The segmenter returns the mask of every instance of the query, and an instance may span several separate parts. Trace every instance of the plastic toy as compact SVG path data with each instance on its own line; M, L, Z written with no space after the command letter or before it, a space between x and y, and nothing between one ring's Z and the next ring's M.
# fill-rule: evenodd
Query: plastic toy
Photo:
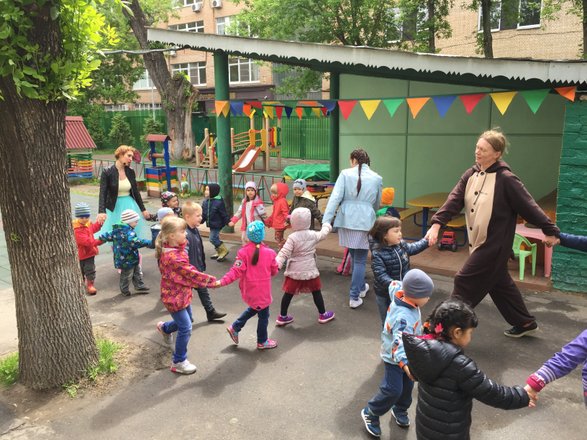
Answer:
M454 252L458 251L457 250L457 242L456 233L453 231L444 231L440 240L438 241L437 246L439 250L448 249Z

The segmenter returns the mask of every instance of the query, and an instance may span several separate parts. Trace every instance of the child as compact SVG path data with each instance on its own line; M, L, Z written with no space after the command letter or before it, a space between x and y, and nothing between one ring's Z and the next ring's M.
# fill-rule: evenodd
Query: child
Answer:
M134 211L129 209L123 211L121 215L121 223L113 225L112 232L106 233L98 237L102 241L106 241L113 242L113 252L115 268L120 269L120 282L119 284L122 295L127 296L131 295L129 288L130 281L132 280L136 293L148 293L150 289L144 283L139 265L139 253L138 249L142 247L151 247L152 241L138 238L134 228L138 225L139 215Z
M252 181L250 181L245 184L245 196L236 214L231 219L228 226L233 227L236 222L242 217L241 226L241 238L243 245L247 243L247 235L246 231L249 224L256 220L263 221L266 217L265 207L264 207L263 202L257 194L257 185Z
M201 236L197 228L200 226L202 219L202 208L199 204L189 201L184 204L182 211L184 219L187 224L187 241L188 245L187 250L189 259L189 263L201 272L205 272L206 270L204 249ZM200 300L206 312L207 320L210 322L224 317L227 313L221 313L216 311L213 305L207 287L198 287L197 290Z
M158 210L155 219L158 223L152 226L151 225L152 242L154 243L161 229L161 223L164 218L169 215L175 215L172 209L168 207L163 207Z
M203 210L203 214L202 223L206 223L209 228L209 240L216 250L216 254L212 255L211 258L221 262L225 260L229 252L225 245L220 239L220 232L222 228L229 224L230 220L225 205L224 201L220 195L220 186L214 182L205 187L205 199L202 206Z
M302 207L308 208L311 212L312 218L310 229L315 230L315 220L322 221L322 214L317 206L316 201L312 195L307 189L307 182L303 179L296 179L294 182L292 187L294 196L291 201L290 214L297 208Z
M531 397L535 400L537 399L537 394L549 383L566 375L576 368L579 364L583 364L582 376L584 401L587 407L587 328L573 340L564 346L561 351L557 353L551 358L538 370L527 378L525 389ZM561 243L563 240L563 235L561 232Z
M392 206L394 199L395 191L393 187L387 187L382 189L382 193L380 205L380 209L376 213L376 217L384 216L389 216L393 217L400 218L400 214L398 210Z
M192 288L198 288L210 286L217 281L215 277L200 272L193 266L189 264L185 247L187 242L186 233L186 222L182 219L175 217L166 217L162 223L162 228L156 242L156 255L161 275L161 300L172 317L171 321L157 323L156 327L166 343L171 344L173 338L172 334L177 332L174 351L170 370L176 373L189 375L196 372L196 366L190 363L187 358L187 348L192 329L192 314L191 310Z
M257 350L270 349L277 347L277 341L268 338L267 331L269 316L269 307L272 301L271 290L271 277L276 275L278 271L275 252L262 243L265 233L264 224L260 221L253 221L247 227L246 233L249 241L238 251L236 259L230 271L220 280L216 282L216 287L227 285L240 278L239 285L243 301L249 306L232 325L227 328L228 333L235 344L239 343L238 334L252 316L258 314L257 337Z
M86 203L81 203L75 204L74 213L76 219L72 221L75 238L77 245L81 271L85 281L87 295L94 295L98 292L94 285L96 272L95 261L95 257L99 252L98 247L103 242L94 238L94 233L100 230L102 224L97 222L93 224L90 220L90 206Z
M504 409L516 409L528 406L533 407L535 403L521 386L508 387L500 385L488 378L462 350L471 340L473 329L477 327L478 321L472 307L457 298L451 298L437 305L431 315L428 328L432 333L421 338L406 334L403 337L404 347L409 363L411 373L419 383L416 423L416 436L421 440L445 438L458 439L470 439L472 398L494 407Z
M182 218L182 209L179 205L179 199L175 193L170 191L164 191L160 196L162 204L162 207L167 207L171 208L176 216Z
M371 249L372 253L371 265L374 276L374 285L376 296L376 300L382 324L384 324L387 311L391 301L387 291L392 280L397 280L401 281L410 268L409 256L418 254L428 247L428 240L424 238L414 243L408 243L402 240L401 221L398 217L380 216L376 220L369 233L373 240Z
M428 302L434 288L433 282L427 274L417 268L407 272L403 281L392 281L389 287L389 295L393 300L389 309L381 336L381 357L384 362L385 373L378 392L368 403L361 413L367 432L376 437L381 437L381 431L379 418L391 410L392 415L400 427L408 427L410 423L407 413L412 401L413 380L411 370L411 364L406 357L402 340L402 332L417 335L422 335L422 322L420 308Z
M318 269L316 263L316 244L327 237L331 230L331 225L325 223L320 232L309 230L312 218L310 210L304 207L295 209L292 213L290 221L294 232L289 235L285 244L277 256L277 264L280 269L287 258L283 288L284 292L281 303L281 310L276 322L276 326L284 326L293 322L294 318L288 314L288 309L294 294L312 292L313 299L319 313L318 322L324 324L334 319L335 313L331 311L326 311L321 290L321 283Z
M279 249L281 249L285 243L284 234L287 224L286 224L289 213L289 207L286 198L289 190L286 184L282 183L276 183L271 186L270 191L273 204L273 210L271 215L265 221L266 226L271 227L275 229L275 240Z

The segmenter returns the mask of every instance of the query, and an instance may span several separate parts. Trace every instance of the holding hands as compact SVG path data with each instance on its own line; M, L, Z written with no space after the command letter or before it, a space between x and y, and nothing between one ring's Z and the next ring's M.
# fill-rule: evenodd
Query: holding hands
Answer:
M554 236L545 236L545 237L543 240L543 244L548 247L552 247L556 245L560 244L560 239Z
M531 408L534 408L538 399L538 392L533 389L530 385L526 384L523 389L527 392L530 399L529 405L527 405Z
M430 227L425 236L429 243L429 247L433 246L437 243L439 231L441 225L437 223L435 223Z

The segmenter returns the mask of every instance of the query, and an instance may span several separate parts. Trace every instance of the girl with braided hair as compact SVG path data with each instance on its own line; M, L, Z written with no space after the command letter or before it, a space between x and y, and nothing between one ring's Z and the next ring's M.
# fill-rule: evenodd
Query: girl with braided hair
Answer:
M330 224L338 228L339 240L340 245L348 248L352 259L352 273L349 306L354 309L362 305L364 298L370 286L365 282L365 274L366 262L369 249L368 233L374 224L382 193L382 177L370 169L370 160L366 151L362 149L354 149L350 155L350 168L343 170L338 177L324 213L323 222Z

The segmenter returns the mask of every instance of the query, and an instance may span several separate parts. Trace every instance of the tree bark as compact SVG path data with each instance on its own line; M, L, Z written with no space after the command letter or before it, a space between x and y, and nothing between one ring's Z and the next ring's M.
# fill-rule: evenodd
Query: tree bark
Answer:
M199 93L183 75L171 76L163 52L152 52L143 54L145 66L161 97L162 105L167 117L168 134L172 140L172 147L170 152L172 159L181 159L183 148L193 148L194 142L191 126L191 120L192 106ZM147 38L147 31L148 21L140 5L138 0L132 0L129 6L132 14L123 8L123 12L142 50L151 49Z
M435 43L436 23L436 15L435 0L427 0L428 21L429 25L428 34L428 53L436 53Z
M486 58L493 58L492 40L491 25L491 10L492 0L481 0L482 16L482 22L483 44L483 53Z
M90 365L97 361L97 353L72 229L69 191L66 168L65 133L65 101L42 102L18 96L11 77L0 77L0 115L0 203L14 290L18 333L19 365L20 380L25 386L35 389L46 389L60 386L82 376ZM37 19L28 41L38 43L41 53L56 56L62 51L61 35L58 20L49 20L49 6Z
M582 32L583 38L582 43L583 43L582 47L582 51L581 51L583 59L587 59L587 0L582 0Z

